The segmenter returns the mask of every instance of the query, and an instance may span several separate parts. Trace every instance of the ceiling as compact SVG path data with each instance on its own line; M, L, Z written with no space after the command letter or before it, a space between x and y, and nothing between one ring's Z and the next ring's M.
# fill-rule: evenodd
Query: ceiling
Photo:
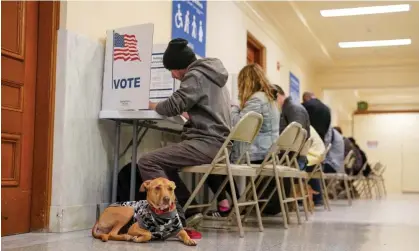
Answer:
M396 65L419 64L419 2L395 1L391 2L385 1L326 1L322 2L314 1L253 1L248 2L263 19L279 29L282 34L286 34L286 40L304 57L308 64L314 68L357 66ZM320 10L397 4L409 3L411 8L409 12L372 15L339 17L324 17L320 16ZM376 40L402 39L400 38L412 38L412 44L407 46L380 47L370 48L353 48L343 49L338 47L338 42Z

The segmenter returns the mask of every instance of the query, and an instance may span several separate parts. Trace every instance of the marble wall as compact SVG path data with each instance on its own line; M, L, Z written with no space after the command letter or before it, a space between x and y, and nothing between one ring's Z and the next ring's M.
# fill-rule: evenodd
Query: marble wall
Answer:
M86 37L60 29L58 37L55 116L52 191L50 214L50 225L49 230L53 232L62 232L90 228L94 224L98 205L109 202L112 164L113 139L114 123L109 121L99 121L98 116L101 106L102 81L104 56L104 45L99 41L94 41Z

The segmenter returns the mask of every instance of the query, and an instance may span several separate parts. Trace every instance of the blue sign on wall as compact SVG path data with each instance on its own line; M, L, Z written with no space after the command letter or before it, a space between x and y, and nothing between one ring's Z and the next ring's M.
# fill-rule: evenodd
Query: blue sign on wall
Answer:
M185 1L172 1L172 38L183 38L188 40L190 46L198 56L205 57L206 48L206 24L207 2L206 0L187 0Z
M290 71L290 95L294 101L299 102L300 100L300 82L298 78L292 73Z

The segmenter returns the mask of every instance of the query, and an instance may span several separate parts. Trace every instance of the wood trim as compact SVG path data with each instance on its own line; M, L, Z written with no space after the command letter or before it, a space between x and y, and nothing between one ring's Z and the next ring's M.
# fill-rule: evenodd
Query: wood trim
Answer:
M260 64L261 66L264 70L266 73L266 48L260 41L256 39L256 37L249 32L247 32L247 43L251 44L254 47L258 50L260 51Z
M26 31L25 24L24 26L26 19L25 20L26 12L26 5L24 1L17 2L19 8L18 12L22 12L16 16L21 17L19 25L18 23L18 46L17 51L12 51L5 49L1 48L1 53L8 56L12 58L23 60L24 60L25 56L25 42L24 44Z
M35 134L32 185L31 220L31 231L47 230L49 225L49 210L51 202L51 190L53 145L55 101L55 86L56 64L57 42L57 35L59 27L60 13L60 1L42 1L39 3L38 40L38 55L42 55L42 57L38 57L37 68L36 102L35 107Z
M352 114L355 115L360 115L377 114L386 114L403 113L419 113L419 110L382 110L372 111L374 110L368 111L369 110L365 111L356 111Z

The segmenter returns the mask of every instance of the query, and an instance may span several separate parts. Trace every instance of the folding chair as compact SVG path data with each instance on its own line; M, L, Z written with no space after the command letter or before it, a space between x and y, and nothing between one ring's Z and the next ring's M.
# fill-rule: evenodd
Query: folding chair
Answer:
M358 196L360 197L361 196L359 192L357 191L357 187L359 183L360 182L365 178L363 174L363 173L366 168L368 164L369 163L365 162L360 171L356 176L350 176L350 180L352 181L351 191L352 195L352 199L356 199L356 192L358 192Z
M325 176L323 171L322 168L322 164L324 161L327 154L331 147L331 144L329 144L323 153L320 155L318 163L314 167L312 172L308 172L308 180L315 178L315 179L319 179L321 182L322 191L322 195L324 203L324 207L329 211L331 211L330 207L330 203L328 195L328 192L325 180Z
M356 178L355 183L356 190L358 191L360 197L365 194L366 198L372 198L371 190L371 186L370 181L368 177L365 177L361 174ZM377 162L372 166L370 176L373 175L374 171L372 170L375 170L381 166L381 163Z
M372 199L372 189L375 188L376 190L376 198L380 198L382 197L381 190L382 188L383 190L384 195L386 195L386 189L383 174L387 167L380 163L378 163L372 170L372 172L367 179L368 181L370 193Z
M260 170L251 166L250 161L250 156L248 152L252 143L256 137L262 125L263 119L262 115L254 112L249 112L239 121L233 129L214 159L211 164L182 168L182 172L189 173L199 173L204 174L187 202L183 208L185 211L189 208L205 208L203 213L205 216L211 206L215 205L217 198L223 190L227 183L229 183L231 188L234 212L236 213L237 223L240 233L240 237L244 237L244 231L243 229L239 211L239 207L252 205L256 206L257 216L260 231L263 231L263 227L257 196L255 184L255 179ZM203 186L207 178L211 174L225 175L226 177L224 181L215 194L210 203L197 205L190 205L193 200ZM252 193L252 200L238 201L234 185L234 176L246 177L250 177L250 186ZM230 154L229 147L232 141L244 143L248 145L247 149L239 159L236 164L231 164L229 158ZM246 164L239 164L244 157Z
M286 127L277 140L271 147L263 162L260 166L261 167L258 180L255 187L260 188L258 195L258 201L264 203L260 210L263 211L276 191L279 197L281 211L283 216L284 227L288 229L289 215L288 203L294 202L295 204L298 223L301 224L300 214L299 213L298 200L302 200L303 202L306 215L306 219L308 219L308 210L303 183L299 181L300 189L302 192L302 196L297 199L295 188L292 183L291 191L292 193L292 198L287 198L284 187L283 178L292 178L302 179L308 177L306 172L300 171L296 159L306 138L307 132L303 129L299 123L293 122ZM273 178L276 182L276 188L272 190L266 199L260 199ZM253 207L249 207L244 218L245 220L250 214ZM297 168L294 164L297 163ZM280 158L277 156L281 154ZM261 188L262 182L264 184Z
M350 182L352 178L351 177L353 176L350 176L345 173L324 173L324 175L325 179L329 181L329 184L327 186L328 190L329 190L333 191L336 199L337 197L335 187L336 181L343 181L344 183L346 193L348 201L349 206L353 205L352 204L351 187L350 189L349 182ZM352 150L347 154L344 161L345 169L353 170L352 169L352 167L355 161L353 157L354 154Z

